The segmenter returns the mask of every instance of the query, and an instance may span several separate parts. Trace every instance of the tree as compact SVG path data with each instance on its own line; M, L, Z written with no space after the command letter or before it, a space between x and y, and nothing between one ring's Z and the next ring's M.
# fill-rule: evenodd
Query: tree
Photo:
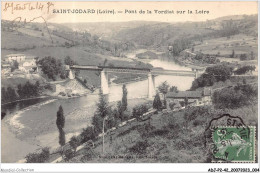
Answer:
M87 142L89 140L93 140L95 137L94 130L95 129L91 126L88 127L83 129L83 130L80 135L81 139L81 143Z
M58 128L59 129L60 129L64 128L65 122L65 118L63 114L63 109L61 105L60 105L59 109L57 113L57 117L56 124Z
M56 80L56 76L59 74L64 74L65 72L64 73L65 68L64 70L61 60L57 59L53 57L48 56L48 57L43 58L38 61L37 63L40 65L41 65L42 72L46 75L47 75L47 77L53 80Z
M97 134L101 133L102 132L103 120L103 119L99 114L95 113L92 119L92 124L94 127L94 133Z
M251 104L254 102L257 102L257 97L258 93L257 91L257 87L254 87L248 84L243 84L245 85L239 84L237 86L229 88L224 88L220 90L218 90L213 93L213 96L212 101L215 107L221 109L227 108L234 109Z
M240 60L243 61L248 59L247 54L241 54L240 56Z
M65 123L65 118L63 114L63 110L62 106L60 106L58 111L57 113L57 117L56 124L59 131L59 143L62 148L61 153L62 155L63 153L63 147L65 144L65 132L63 130Z
M244 66L239 68L235 71L234 72L234 73L239 75L244 74L248 72L250 72L254 71L256 67L254 66L246 65L248 66Z
M132 113L134 118L135 117L137 119L141 118L139 117L141 116L145 113L148 112L148 109L146 105L145 104L143 105L138 105L134 107Z
M153 108L159 110L161 109L162 105L162 103L160 99L159 93L158 92L155 96L153 103Z
M174 102L170 102L169 105L170 109L173 110L175 105L177 104Z
M125 111L127 110L127 92L128 94L127 89L125 84L123 84L122 89L123 93L122 100L122 110Z
M101 93L103 92L100 92L99 95L99 103L97 104L97 108L96 113L98 114L103 118L107 116L110 112L111 110L110 111L110 106L108 104L106 96Z
M71 137L71 138L69 142L70 145L74 151L75 154L77 148L80 144L80 142L81 142L79 138L75 136Z
M99 96L99 101L97 105L97 109L92 119L92 124L94 127L95 133L99 133L102 132L103 123L103 119L111 113L111 107L109 106L107 101L105 95L102 94L102 91L100 91Z
M207 67L206 71L198 78L193 81L192 85L191 90L194 90L198 88L207 86L211 86L216 82L223 81L223 82L230 78L232 73L233 69L231 66L223 65L214 65L216 66L208 67Z
M12 65L11 68L11 72L15 71L14 70L19 68L19 63L15 60L14 60Z
M64 64L67 65L71 66L75 64L75 62L69 57L71 56L66 56L64 60Z
M26 158L26 163L42 163L46 162L49 158L50 154L49 148L46 147L42 149L40 153L29 153L27 156L26 154L25 160Z
M122 95L122 100L117 102L117 111L114 117L115 119L120 118L121 122L124 118L124 111L128 110L127 109L127 92L128 94L125 83L122 87L123 97Z
M232 50L232 54L229 56L232 58L236 57L235 56L235 52L236 51Z
M122 122L123 119L123 111L124 113L122 103L123 102L119 101L117 103L117 110L118 116Z
M188 103L188 98L186 97L185 96L184 101L185 106L186 106L190 103Z
M39 95L40 87L40 82L38 81L37 80L34 87L35 89L34 90L36 95Z
M17 96L15 91L12 87L8 86L7 89L6 94L7 92L6 97L6 99L9 101L13 101L17 99Z
M169 83L168 85L167 81L163 82L161 85L160 84L158 88L160 93L162 93L164 97L164 105L166 102L166 95L168 91L169 87Z
M66 141L65 140L65 133L63 129L59 129L59 144L62 146L64 146Z
M171 87L170 87L169 91L172 92L174 92L178 93L179 91L177 87L178 86L173 86Z
M66 162L73 158L75 156L75 152L70 149L69 149L65 151L64 154L64 159Z

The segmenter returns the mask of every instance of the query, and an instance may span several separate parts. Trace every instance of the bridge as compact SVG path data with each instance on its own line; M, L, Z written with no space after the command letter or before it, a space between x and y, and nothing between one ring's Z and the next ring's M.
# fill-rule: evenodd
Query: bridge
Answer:
M72 71L77 70L98 71L100 72L101 82L101 87L103 94L109 94L108 75L108 73L130 73L147 75L148 77L148 98L152 98L155 94L155 86L154 77L157 75L161 75L180 76L184 76L197 78L202 73L197 69L192 69L192 71L173 70L155 69L144 68L124 67L120 67L100 66L80 65L75 65L71 66L67 66L66 68L70 71L70 76L69 74L70 80L74 78Z

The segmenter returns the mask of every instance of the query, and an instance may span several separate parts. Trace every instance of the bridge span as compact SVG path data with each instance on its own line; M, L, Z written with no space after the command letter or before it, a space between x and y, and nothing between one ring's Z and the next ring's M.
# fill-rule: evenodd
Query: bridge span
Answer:
M65 67L70 71L70 78L74 78L72 71L77 70L100 71L101 83L101 87L103 94L109 94L108 75L108 73L130 73L147 75L148 77L148 98L154 98L152 97L156 94L155 91L155 86L154 77L157 75L161 75L180 76L184 76L197 78L201 73L198 69L192 69L192 71L173 70L155 69L144 68L126 67L119 67L101 66L81 65L72 65L74 66L69 66Z

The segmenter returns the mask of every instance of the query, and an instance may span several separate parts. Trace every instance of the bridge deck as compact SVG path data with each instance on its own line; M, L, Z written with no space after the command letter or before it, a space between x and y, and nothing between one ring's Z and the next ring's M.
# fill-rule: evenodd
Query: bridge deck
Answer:
M119 67L103 66L94 66L90 65L92 66L88 65L74 65L69 68L71 69L87 70L89 70L102 71L103 69L108 70L131 70L146 71L148 72L152 69L147 68L143 68L127 67Z
M70 66L70 69L85 70L100 71L102 71L102 68L100 68L97 66L92 66L78 65L72 65L74 66Z
M105 72L112 73L126 73L143 74L147 74L150 72L154 75L167 75L184 76L194 76L195 74L195 72L194 71L170 70L154 70L147 68L143 68L125 67L119 67L101 66L93 66L77 65L73 65L75 66L71 66L70 69L87 70L96 71L100 71L104 70Z

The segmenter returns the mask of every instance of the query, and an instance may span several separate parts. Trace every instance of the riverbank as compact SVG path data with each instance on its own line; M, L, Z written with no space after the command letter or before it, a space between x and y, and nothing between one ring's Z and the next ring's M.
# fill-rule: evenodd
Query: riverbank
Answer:
M193 69L205 69L209 66L211 66L214 64L205 64L195 63L192 61L187 60L183 61L181 60L183 59L177 57L181 57L180 56L172 58L173 57L169 57L169 55L163 55L162 58L163 60L167 59L167 61L172 62L180 66L182 66Z
M19 117L19 113L8 120L2 121L2 139L6 139L2 143L2 162L7 163L13 163L23 159L27 154L35 151L43 147L50 147L50 151L55 151L59 147L58 138L58 131L56 125L56 112L51 116L47 116L49 115L34 118L36 119L32 122L31 117L27 116ZM93 114L96 110L96 104L91 105L87 106L80 109L76 109L69 111L64 107L65 121L65 126L64 130L66 134L66 141L69 141L73 135L79 135L83 128L85 128L91 124ZM136 105L143 104L149 101L145 99L128 99L128 109L131 110ZM19 124L20 133L13 130L15 124ZM117 102L116 101L111 103L110 102L111 106L116 106ZM22 124L25 122L31 122L24 125ZM36 106L29 108L34 110ZM16 123L12 123L15 119ZM10 156L9 153L13 153ZM34 111L37 112L37 109ZM15 151L11 152L10 150ZM48 119L46 122L46 118ZM27 111L26 110L21 111ZM18 127L18 125L15 126Z
M44 96L34 97L24 99L16 100L14 101L1 104L1 106L4 106L10 104L17 103L18 102L30 100L37 99L46 98L51 97L53 96L47 95L42 95Z

